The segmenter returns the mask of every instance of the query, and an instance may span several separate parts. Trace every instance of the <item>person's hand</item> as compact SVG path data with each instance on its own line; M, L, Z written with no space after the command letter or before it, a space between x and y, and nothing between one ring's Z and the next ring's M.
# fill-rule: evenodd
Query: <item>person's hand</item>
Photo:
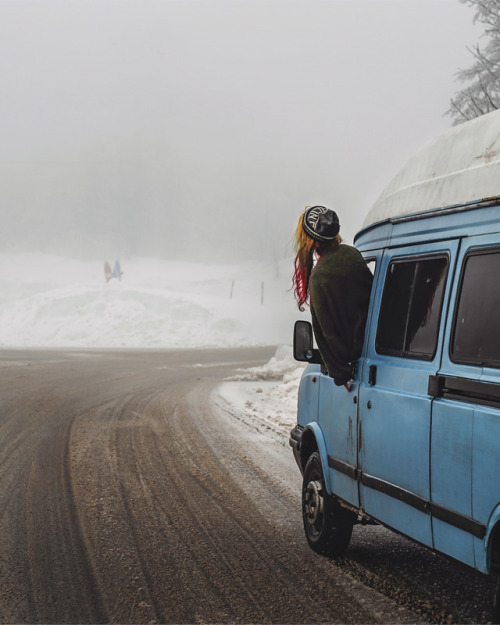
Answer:
M349 392L351 392L351 388L353 381L354 380L349 380L348 382L344 384L345 389Z

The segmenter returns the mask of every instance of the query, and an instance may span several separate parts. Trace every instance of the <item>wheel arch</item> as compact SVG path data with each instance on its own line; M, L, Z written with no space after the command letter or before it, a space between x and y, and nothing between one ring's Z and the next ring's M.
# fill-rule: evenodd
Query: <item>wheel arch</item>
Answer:
M317 451L320 456L326 488L329 493L332 494L332 486L328 469L328 457L325 440L321 429L318 424L315 422L309 424L305 429L302 435L300 447L301 462L303 467L305 467L311 454Z

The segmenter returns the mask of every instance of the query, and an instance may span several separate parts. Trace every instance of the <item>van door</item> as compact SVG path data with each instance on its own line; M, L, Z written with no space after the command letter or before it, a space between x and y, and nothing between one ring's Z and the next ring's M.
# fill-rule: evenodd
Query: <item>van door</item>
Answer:
M333 494L354 506L359 506L358 461L358 393L362 358L356 367L357 372L349 393L344 386L337 387L328 375L320 375L320 385L318 419L324 436L328 455L328 482L332 487ZM365 334L365 344L362 354L366 353L366 345L374 299L374 294L382 252L377 251L364 254L365 260L369 269L374 275L374 284L368 314L367 330Z
M458 249L458 241L446 241L438 243L386 250L380 268L381 273L373 313L373 320L367 346L367 357L363 366L359 394L359 463L361 487L361 505L368 514L426 545L432 545L431 519L428 510L430 495L430 460L431 398L428 394L429 376L438 372L444 332L441 321L442 311L446 310L449 297L448 277Z
M450 306L447 323L449 339L445 344L441 370L431 380L429 391L433 395L431 451L431 510L435 549L486 572L488 566L483 541L487 524L494 508L500 504L500 373L500 290L498 286L500 271L500 248L498 235L465 238L459 257L459 263L452 294L455 305Z

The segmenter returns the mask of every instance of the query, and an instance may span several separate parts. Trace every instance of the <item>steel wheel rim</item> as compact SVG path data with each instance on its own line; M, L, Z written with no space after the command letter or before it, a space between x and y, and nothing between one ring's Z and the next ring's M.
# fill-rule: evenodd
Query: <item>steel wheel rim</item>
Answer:
M304 496L304 510L305 518L313 531L319 532L322 522L324 506L323 488L321 481L316 479L317 480L311 480L307 485Z

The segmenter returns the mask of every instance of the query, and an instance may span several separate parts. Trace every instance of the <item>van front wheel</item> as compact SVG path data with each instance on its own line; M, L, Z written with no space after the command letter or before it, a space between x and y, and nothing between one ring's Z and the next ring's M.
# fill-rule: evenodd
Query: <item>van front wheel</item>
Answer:
M331 556L338 556L344 553L350 541L356 514L340 506L339 502L326 491L325 482L319 453L315 452L309 458L304 471L302 493L302 509L304 529L308 543L314 551Z

